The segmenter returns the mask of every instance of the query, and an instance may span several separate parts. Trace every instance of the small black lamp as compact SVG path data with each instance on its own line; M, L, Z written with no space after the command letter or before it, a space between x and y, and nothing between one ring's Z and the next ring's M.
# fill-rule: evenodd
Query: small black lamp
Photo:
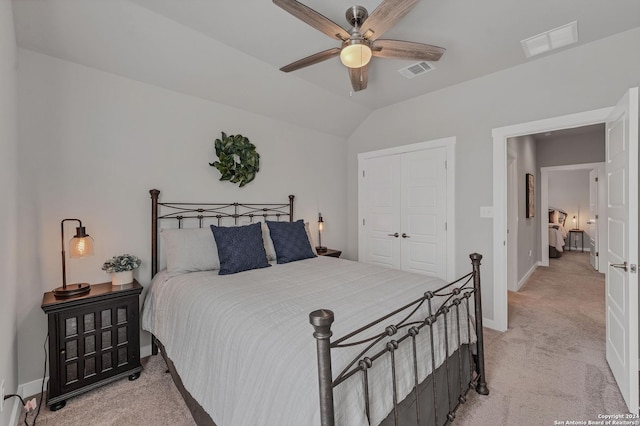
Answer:
M318 246L316 246L316 252L320 253L324 253L327 251L327 247L321 245L321 235L324 229L324 221L322 216L320 212L319 214L318 225Z
M71 297L85 294L90 291L90 284L86 283L78 283L67 285L66 280L66 269L64 233L64 222L69 221L77 221L79 226L76 229L76 234L69 243L69 258L77 258L91 256L93 255L93 238L86 233L86 229L82 226L82 222L78 219L63 219L61 222L61 236L62 258L62 286L57 288L52 291L55 296L61 298Z

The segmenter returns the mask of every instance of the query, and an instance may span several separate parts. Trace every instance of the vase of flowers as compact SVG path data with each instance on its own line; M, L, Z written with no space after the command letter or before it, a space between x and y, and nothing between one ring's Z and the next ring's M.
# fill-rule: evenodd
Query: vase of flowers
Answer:
M128 254L122 254L124 255L115 256L103 263L102 270L111 274L112 285L119 286L132 283L133 281L133 270L139 267L142 261L138 257Z

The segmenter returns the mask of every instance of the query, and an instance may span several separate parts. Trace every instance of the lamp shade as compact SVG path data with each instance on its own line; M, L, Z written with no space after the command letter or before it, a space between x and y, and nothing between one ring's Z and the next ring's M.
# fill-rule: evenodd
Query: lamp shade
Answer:
M69 244L69 254L70 258L79 258L88 256L92 256L94 253L93 241L94 242L93 238L88 235L82 237L74 236L71 240Z
M66 271L64 227L64 223L68 221L74 221L78 222L75 236L69 241L69 258L79 258L93 255L94 250L93 243L93 238L86 233L86 229L82 226L82 222L78 219L63 219L61 222L61 239L62 279L62 286L55 289L52 292L55 296L65 298L78 296L86 294L90 292L90 285L87 283L79 283L67 285L66 278Z
M353 44L349 44L343 47L340 54L340 59L345 66L349 68L360 68L368 64L372 56L371 48L367 45L358 40L354 40Z

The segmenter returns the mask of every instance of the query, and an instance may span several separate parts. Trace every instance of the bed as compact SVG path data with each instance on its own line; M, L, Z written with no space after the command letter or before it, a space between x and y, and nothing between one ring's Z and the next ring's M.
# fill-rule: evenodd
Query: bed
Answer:
M549 221L548 225L549 231L549 237L548 241L549 247L549 258L557 258L561 257L564 250L565 242L567 236L567 232L565 225L567 214L564 210L551 208L549 210Z
M198 425L382 425L443 424L453 421L470 388L484 395L489 393L485 379L479 268L482 255L471 254L472 271L449 285L438 279L345 260L312 255L291 261L289 247L300 245L312 250L308 227L293 219L293 195L288 203L256 204L228 203L160 203L158 190L152 190L152 271L154 276L143 305L142 327L152 333L155 354L158 348ZM236 236L250 233L259 233L268 264L228 274L227 232ZM218 251L214 265L206 264L212 250ZM174 224L160 232L165 220ZM243 256L253 250L242 247Z

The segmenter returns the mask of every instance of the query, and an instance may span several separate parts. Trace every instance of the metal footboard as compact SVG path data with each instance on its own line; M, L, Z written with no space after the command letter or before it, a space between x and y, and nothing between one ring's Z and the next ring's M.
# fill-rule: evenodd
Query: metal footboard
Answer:
M479 394L485 395L489 393L485 380L480 275L481 254L473 253L470 257L472 265L472 272L434 291L428 291L421 297L332 342L331 326L334 321L334 313L326 308L310 313L309 319L314 328L314 334L317 344L317 354L319 385L321 426L331 426L335 424L333 389L349 379L354 380L360 375L364 391L364 405L367 419L371 420L370 415L369 372L378 359L390 359L392 381L389 385L393 401L392 424L399 426L399 396L397 386L396 353L401 345L411 345L414 387L407 398L415 397L415 420L417 425L445 424L454 420L456 411L461 403L465 403L468 390L474 387ZM427 418L420 412L418 360L421 356L416 340L420 332L428 334L431 364L431 378L433 389L434 417ZM333 379L331 360L331 351L347 347L362 348L356 357ZM446 369L447 409L446 418L439 418L436 373L437 367ZM442 368L436 365L434 330L439 324L443 324L446 355ZM469 360L473 359L476 363L469 362L469 383L463 383L463 363L462 356L463 346L469 351ZM449 337L450 326L456 340L456 350L450 352ZM475 329L475 354L472 353L471 330L472 322ZM450 389L455 386L460 392L452 405ZM462 340L460 324L466 324L466 341ZM387 324L388 319L400 316L400 320L393 324ZM457 365L458 374L450 373L451 364ZM471 315L470 300L472 296L475 310ZM460 383L450 383L457 376ZM452 362L451 357L457 357L457 362ZM369 337L363 337L366 330ZM462 323L460 318L467 318ZM455 318L455 324L450 319Z

